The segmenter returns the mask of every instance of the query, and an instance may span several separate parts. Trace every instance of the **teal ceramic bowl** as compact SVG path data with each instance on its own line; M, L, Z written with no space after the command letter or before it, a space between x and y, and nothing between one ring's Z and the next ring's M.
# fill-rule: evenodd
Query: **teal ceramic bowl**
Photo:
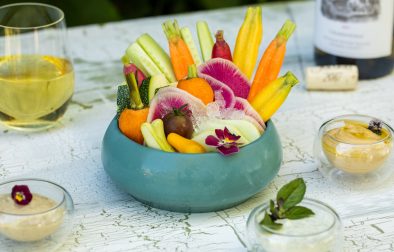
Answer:
M259 139L248 145L241 148L239 153L231 156L225 157L217 153L192 154L169 153L142 146L125 137L120 131L115 117L108 128L103 139L102 152L102 161L105 171L118 186L130 194L139 201L156 208L179 212L206 212L222 210L236 205L246 200L261 190L271 182L278 172L282 159L282 148L277 131L273 123L269 121L265 132Z

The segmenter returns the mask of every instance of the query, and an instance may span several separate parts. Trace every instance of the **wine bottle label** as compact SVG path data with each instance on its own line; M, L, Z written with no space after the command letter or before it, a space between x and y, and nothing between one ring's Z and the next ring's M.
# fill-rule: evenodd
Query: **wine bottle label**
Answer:
M316 0L315 33L315 43L316 47L325 52L341 57L361 59L377 58L391 55L392 51L393 31L394 0Z

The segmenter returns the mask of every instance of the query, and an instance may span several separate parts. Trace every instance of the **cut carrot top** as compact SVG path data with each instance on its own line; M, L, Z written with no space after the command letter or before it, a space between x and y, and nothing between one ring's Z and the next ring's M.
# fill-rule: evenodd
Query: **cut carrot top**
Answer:
M177 80L183 79L187 76L188 72L188 66L194 64L192 56L186 44L183 40L181 36L180 29L176 20L174 22L166 21L162 26L165 34L168 40L169 45L170 57L172 66Z

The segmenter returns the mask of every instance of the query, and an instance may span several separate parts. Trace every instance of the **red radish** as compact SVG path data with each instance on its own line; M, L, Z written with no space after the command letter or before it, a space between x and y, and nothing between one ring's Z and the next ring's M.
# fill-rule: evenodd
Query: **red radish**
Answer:
M142 83L143 80L147 78L146 77L143 72L139 69L137 68L135 64L131 63L132 64L125 64L123 70L124 74L127 75L134 72L138 86L139 87Z
M236 98L232 89L225 84L208 75L200 73L198 77L205 79L210 85L214 92L215 97L215 101L224 103L221 106L225 108L232 108L234 105L236 100L234 99Z
M187 104L186 108L191 112L192 116L192 120L196 120L199 118L206 116L206 106L201 100L197 98L185 91L175 87L167 87L161 88L159 90L151 101L150 106L147 122L151 122L156 119L160 118L161 119L175 108L179 108L184 105Z
M208 75L214 79L228 86L233 92L235 96L240 97L246 99L249 93L250 87L250 83L246 76L244 75L234 63L228 60L221 58L215 58L209 60L202 64L198 68L198 76L204 78L204 75ZM215 92L216 91L209 79L205 78L211 85Z
M263 120L256 110L253 108L247 100L239 97L235 97L236 101L234 107L235 111L236 110L244 111L245 115L250 117L254 119L261 127L263 129L267 128Z
M226 59L230 61L232 61L232 57L230 48L228 44L226 42L223 37L223 30L218 30L216 34L215 33L216 41L212 50L212 58L221 58Z

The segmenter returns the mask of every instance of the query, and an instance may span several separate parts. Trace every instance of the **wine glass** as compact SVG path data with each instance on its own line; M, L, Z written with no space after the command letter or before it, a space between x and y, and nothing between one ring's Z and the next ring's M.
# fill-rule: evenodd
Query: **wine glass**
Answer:
M66 26L63 11L54 6L37 3L19 3L0 7L0 122L11 128L30 131L46 129L55 125L65 112L74 90L74 73L71 61L68 55L66 40Z

